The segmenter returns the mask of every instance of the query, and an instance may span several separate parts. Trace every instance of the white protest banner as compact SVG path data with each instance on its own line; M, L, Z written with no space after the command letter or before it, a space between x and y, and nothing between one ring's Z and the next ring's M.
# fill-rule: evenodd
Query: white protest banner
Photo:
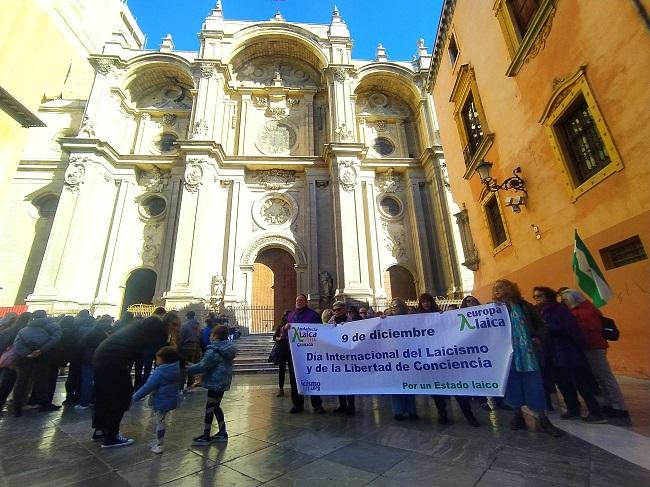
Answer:
M338 325L292 324L289 333L292 358L299 392L306 395L384 394L414 394L504 396L512 353L510 320L506 307L500 304L490 304L440 313L417 314L368 319Z

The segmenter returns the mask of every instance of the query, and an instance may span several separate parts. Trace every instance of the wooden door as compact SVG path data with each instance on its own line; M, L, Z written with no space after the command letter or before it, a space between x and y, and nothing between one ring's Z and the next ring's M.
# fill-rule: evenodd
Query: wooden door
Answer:
M393 266L386 271L384 279L384 289L389 300L395 298L400 298L406 301L409 300L416 300L417 298L414 280L409 270L401 266Z
M294 308L297 289L297 283L293 257L286 251L279 249L269 249L260 254L254 264L253 274L252 312L251 333L258 333L273 332L277 326L284 312Z

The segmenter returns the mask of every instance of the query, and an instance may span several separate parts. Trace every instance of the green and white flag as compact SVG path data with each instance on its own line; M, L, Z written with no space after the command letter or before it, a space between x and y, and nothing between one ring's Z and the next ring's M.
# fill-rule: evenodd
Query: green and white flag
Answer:
M602 307L614 296L611 290L598 266L576 230L573 259L573 269L577 278L579 287L590 297L596 307Z

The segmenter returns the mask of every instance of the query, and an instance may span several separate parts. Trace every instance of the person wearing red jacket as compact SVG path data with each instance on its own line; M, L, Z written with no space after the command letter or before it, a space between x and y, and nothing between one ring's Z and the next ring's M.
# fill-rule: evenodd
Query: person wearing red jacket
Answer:
M585 354L594 375L602 392L605 403L602 410L607 417L628 417L629 413L618 383L611 370L607 357L608 341L602 336L602 314L580 291L573 289L565 289L560 294L562 301L570 308L571 312L576 319L584 340Z

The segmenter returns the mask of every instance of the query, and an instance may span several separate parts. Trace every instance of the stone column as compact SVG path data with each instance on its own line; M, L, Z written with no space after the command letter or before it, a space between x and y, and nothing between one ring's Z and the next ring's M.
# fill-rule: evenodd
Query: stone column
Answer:
M370 285L367 245L367 233L363 199L360 181L360 160L366 147L359 144L333 144L328 147L327 156L330 165L335 221L334 227L337 263L338 294L344 294L347 298L363 300L369 300L373 294Z
M418 178L409 171L406 175L406 179L407 209L410 226L412 230L411 237L413 240L413 248L420 250L413 253L418 275L418 281L420 285L418 293L434 291L434 281L432 272L435 265L433 261L435 254L427 234L427 226L431 224L424 209L421 195L420 186L424 184L423 178Z
M357 140L355 133L355 109L352 100L352 90L349 80L350 66L340 65L342 66L331 66L328 70L328 87L330 116L329 139L338 142L353 142Z
M238 288L236 280L237 264L237 259L239 252L237 245L237 233L239 221L240 201L240 193L243 180L229 180L224 182L225 186L229 191L227 206L226 204L227 219L225 223L225 230L223 238L225 247L224 252L226 259L225 265L226 271L226 284L224 296L224 302L229 303L236 303L240 295L246 295L247 290ZM252 268L251 273L252 278Z
M223 75L217 72L216 65L212 63L203 63L200 67L201 77L199 82L196 96L195 109L190 130L190 135L192 139L202 139L213 140L219 144L222 140L222 131L220 126L220 122L222 118L223 102L223 91L221 88L223 81Z

